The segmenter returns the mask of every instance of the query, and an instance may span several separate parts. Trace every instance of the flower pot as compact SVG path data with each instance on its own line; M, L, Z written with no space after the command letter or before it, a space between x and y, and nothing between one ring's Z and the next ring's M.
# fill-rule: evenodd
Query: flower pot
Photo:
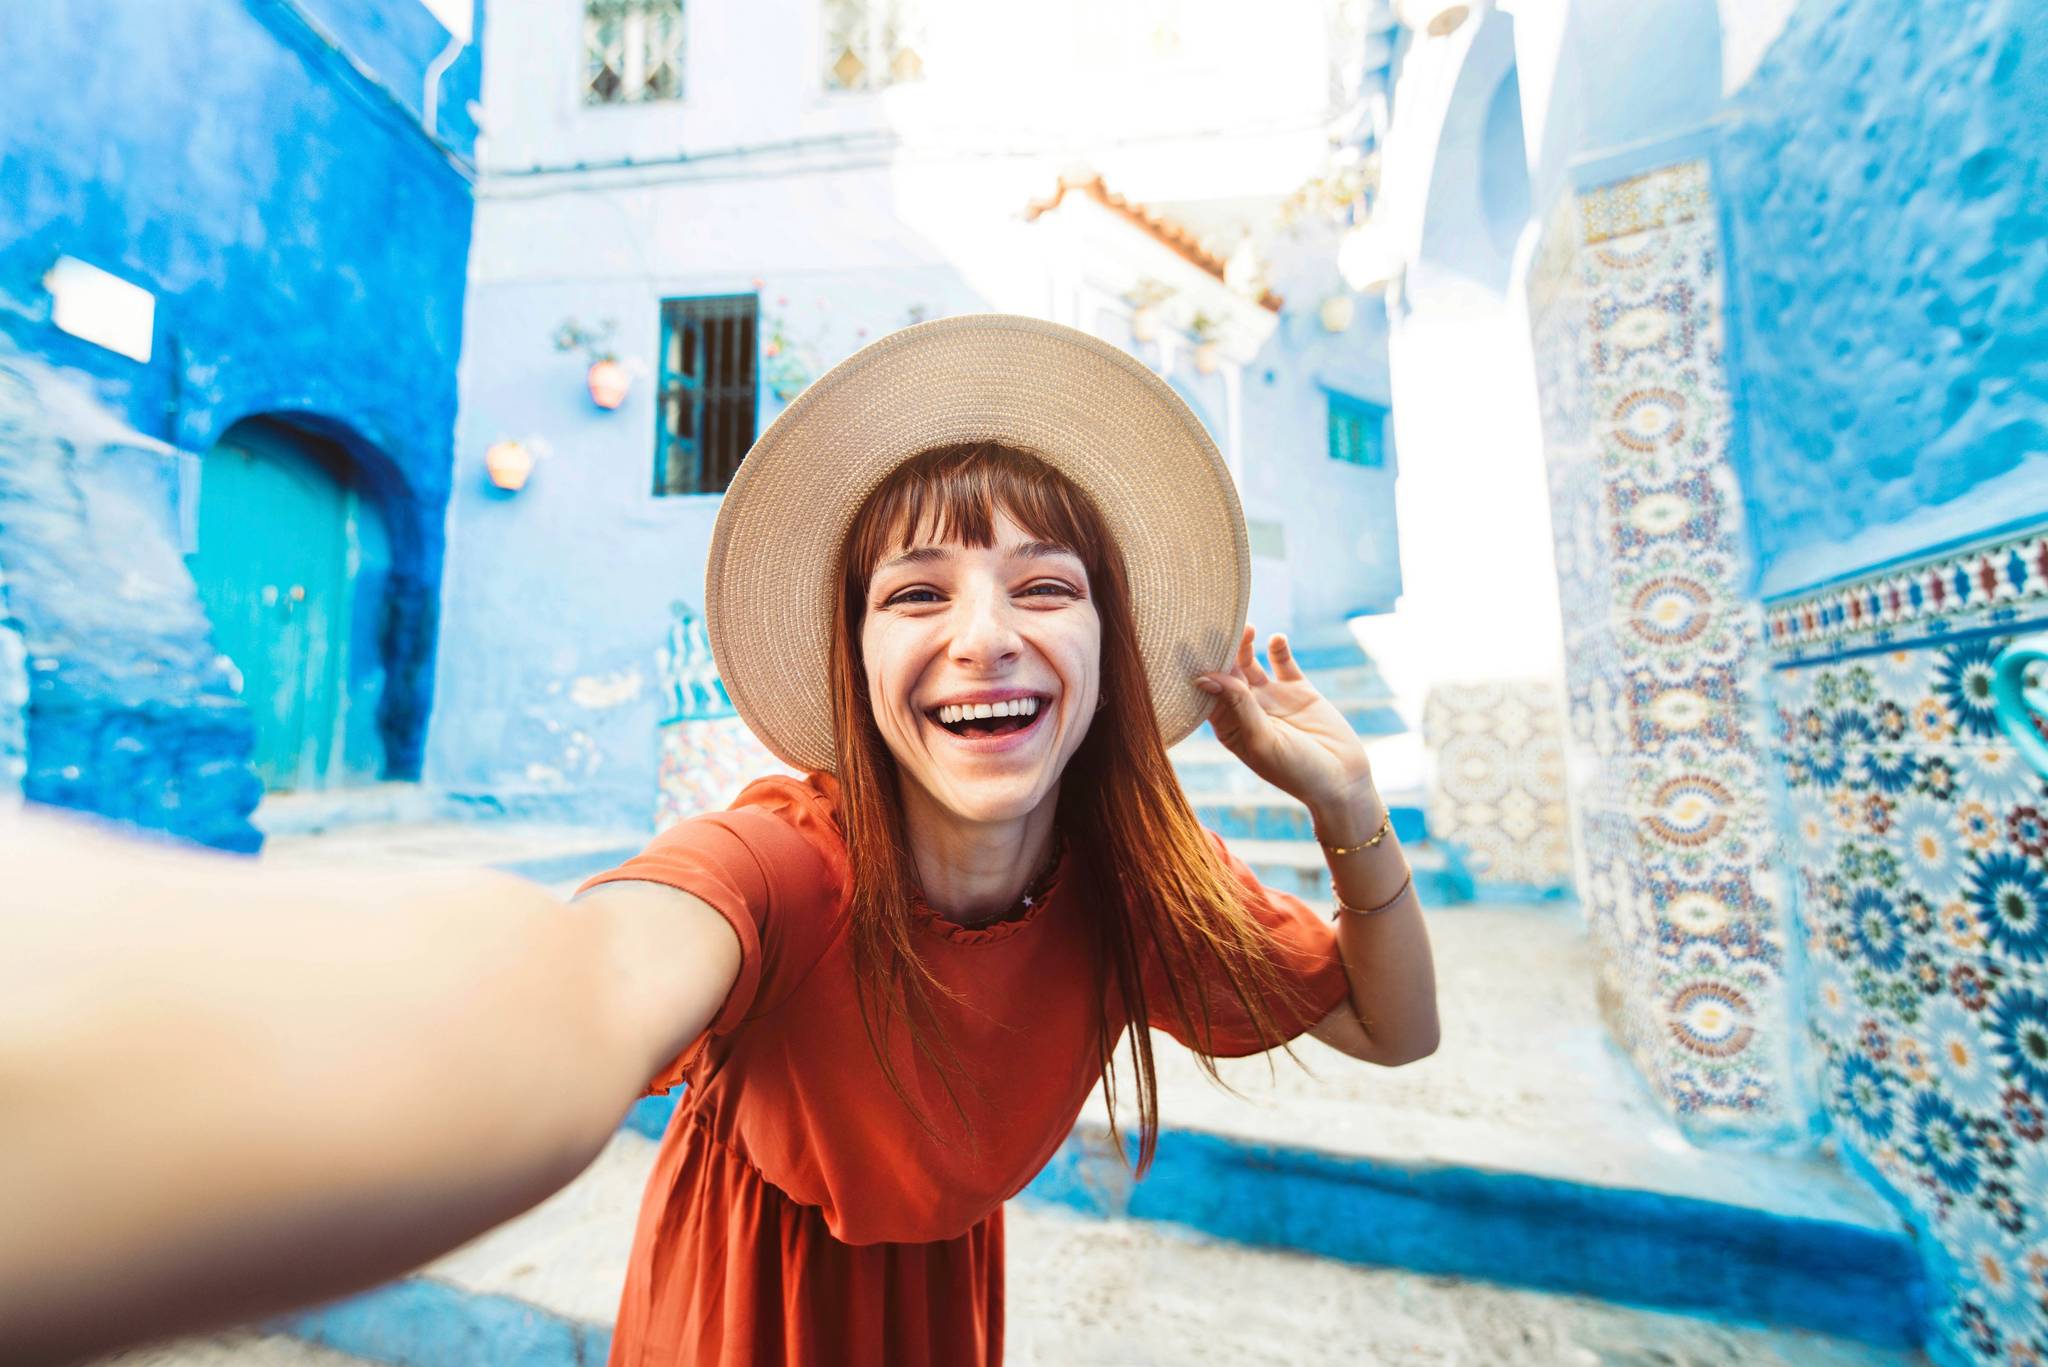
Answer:
M592 363L587 374L587 384L592 401L600 408L614 410L620 407L630 391L631 375L621 362L612 358L602 358Z
M535 462L532 452L521 443L511 440L502 440L489 447L485 454L486 471L492 484L503 491L516 492L523 488L531 473Z

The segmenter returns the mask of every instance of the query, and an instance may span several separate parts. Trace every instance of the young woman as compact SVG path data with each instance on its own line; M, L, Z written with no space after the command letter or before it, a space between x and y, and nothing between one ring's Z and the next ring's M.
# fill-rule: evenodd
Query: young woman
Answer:
M44 1184L0 1249L0 1330L35 1350L104 1346L112 1306L141 1334L258 1312L391 1275L534 1203L588 1161L634 1092L688 1084L647 1188L619 1313L613 1364L999 1362L1003 1319L1002 1207L1052 1156L1128 1035L1143 1169L1157 1124L1149 1026L1212 1059L1272 1049L1308 1031L1350 1055L1392 1067L1428 1055L1438 1040L1432 969L1420 908L1360 742L1274 636L1262 670L1243 622L1249 556L1231 481L1212 443L1170 389L1130 357L1070 328L981 314L920 325L874 343L815 383L756 444L721 508L707 584L707 621L733 702L757 734L806 778L757 781L727 811L682 822L561 908L511 882L307 889L151 855L141 950L86 952L84 937L120 922L120 895L96 888L81 929L12 933L61 988L0 1019L0 1105L29 1102L30 1134L0 1138L0 1171ZM1192 815L1165 752L1204 719L1250 769L1307 804L1330 865L1336 926L1259 883ZM131 1162L65 1151L97 1136L87 1075L105 1089L134 1075L130 1049L156 1055L143 1096L166 1107L119 1136ZM365 900L403 903L403 916L350 916ZM104 1217L88 1237L65 1228L82 1208ZM294 955L333 938L317 973ZM131 1294L79 1289L113 1274ZM183 1193L146 1189L174 1173Z

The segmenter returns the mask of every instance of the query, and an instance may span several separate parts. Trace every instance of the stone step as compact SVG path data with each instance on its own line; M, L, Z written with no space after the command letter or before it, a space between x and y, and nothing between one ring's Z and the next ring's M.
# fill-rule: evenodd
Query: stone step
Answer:
M1286 794L1224 791L1186 793L1202 824L1227 840L1256 839L1314 841L1316 837L1308 810ZM1419 806L1397 800L1390 802L1394 833L1405 844L1418 844L1428 839L1426 815Z
M1324 909L1332 905L1329 869L1320 846L1312 841L1239 839L1228 841L1231 851L1246 863L1260 883ZM1426 842L1402 847L1413 874L1417 894L1425 908L1466 905L1472 901L1475 889L1469 872L1443 847Z

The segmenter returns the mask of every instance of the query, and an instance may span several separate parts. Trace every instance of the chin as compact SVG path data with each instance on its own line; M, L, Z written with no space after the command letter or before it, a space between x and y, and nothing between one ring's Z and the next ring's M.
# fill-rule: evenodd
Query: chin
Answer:
M1038 781L1039 775L983 779L955 779L945 784L941 792L934 794L942 805L964 820L980 823L996 823L1016 820L1029 815L1047 800L1055 785Z

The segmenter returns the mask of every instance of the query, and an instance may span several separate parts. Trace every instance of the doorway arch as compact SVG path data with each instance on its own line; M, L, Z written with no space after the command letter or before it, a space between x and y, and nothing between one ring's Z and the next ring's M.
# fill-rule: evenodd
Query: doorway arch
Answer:
M389 767L377 716L384 691L383 627L390 588L391 545L382 508L345 445L280 416L244 418L229 428L202 460L197 545L188 561L219 650L236 665L256 732L252 764L268 792L314 791L378 779Z

